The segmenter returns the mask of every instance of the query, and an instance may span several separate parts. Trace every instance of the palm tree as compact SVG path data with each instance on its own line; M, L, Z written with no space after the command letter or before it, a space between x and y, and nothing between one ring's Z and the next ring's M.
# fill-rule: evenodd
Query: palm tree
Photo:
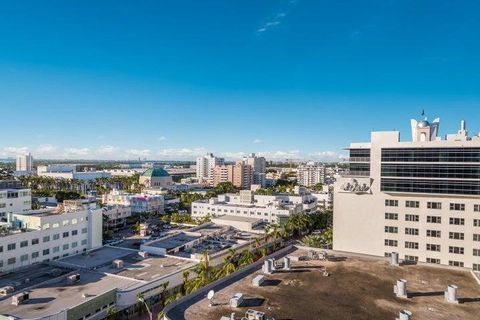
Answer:
M267 244L269 239L270 233L269 235L270 230L270 226L268 224L266 227L265 225L264 232L264 236L265 244Z
M278 229L278 225L276 224L272 224L271 229L272 230L271 234L274 240L274 250L275 250L277 243L276 245L276 240L280 237L280 233Z
M189 279L190 272L188 271L184 271L182 275L183 275L183 280L182 293L185 294L186 294L187 283Z
M239 263L239 267L247 266L248 265L254 262L254 257L252 253L248 250L246 249L244 250L243 250L240 256Z

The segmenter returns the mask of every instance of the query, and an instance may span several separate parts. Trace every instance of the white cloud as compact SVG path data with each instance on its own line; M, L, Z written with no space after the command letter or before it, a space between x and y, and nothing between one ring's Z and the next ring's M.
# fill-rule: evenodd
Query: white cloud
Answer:
M339 153L332 151L318 151L316 152L310 153L309 156L317 160L328 161L341 161L347 159L348 157L347 155Z
M182 148L174 149L176 148L168 149L163 149L159 151L158 151L157 155L162 158L177 159L191 159L198 156L203 155L207 152L207 149L203 147L198 147L200 148Z
M285 161L287 159L301 159L302 157L299 150L292 150L290 151L271 151L257 152L257 156L262 156L268 159L277 160L281 160Z
M115 152L119 149L115 147L110 145L102 145L104 146L100 146L96 151L97 154L106 155L111 155L115 153Z
M258 144L262 142L262 140L257 138L258 139L253 140L253 142L254 144Z
M125 151L127 158L136 157L134 158L139 157L143 158L147 157L148 158L151 154L151 150L149 149L129 149Z
M18 155L23 155L28 153L28 148L26 147L3 147L5 148L1 149L0 154L2 157L12 157Z
M158 141L164 141L168 139L164 136L160 136L158 139Z
M64 149L66 158L67 157L71 157L88 156L90 152L90 149L88 148L67 148L65 149Z
M35 152L36 153L42 154L46 154L51 153L57 150L58 148L52 144L46 143L48 144L42 144L38 146Z
M224 152L220 154L220 156L225 158L230 159L236 160L244 157L247 154L244 152Z

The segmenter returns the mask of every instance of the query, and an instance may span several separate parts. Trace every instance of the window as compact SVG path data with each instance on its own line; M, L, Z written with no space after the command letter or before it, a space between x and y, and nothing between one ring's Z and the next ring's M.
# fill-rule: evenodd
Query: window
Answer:
M460 267L464 267L464 263L463 262L455 261L449 261L449 265L451 266Z
M385 213L385 219L392 220L398 220L398 214L396 213Z
M473 271L475 271L480 272L480 264L475 264L474 262L473 267Z
M480 249L473 249L473 256L480 256Z
M464 218L450 218L449 221L450 221L450 225L464 225L465 223L465 222Z
M24 262L28 260L28 254L25 254L20 256L20 261L23 262Z
M59 234L54 234L53 236L53 240L58 240L59 238Z
M31 254L32 258L33 259L40 257L39 256L39 252L34 252Z
M53 253L59 252L60 249L59 246L55 246L57 247L53 247Z
M453 211L465 211L465 204L455 203L450 203L450 210Z
M385 206L389 206L398 207L398 200L391 200L387 199L386 201L385 199Z
M419 230L415 228L405 228L405 234L408 235L417 235L419 234Z
M33 239L32 238L31 243L32 245L36 245L39 244L39 239L37 238Z
M63 238L65 238L69 237L69 232L63 232Z
M398 227L389 226L385 226L385 232L388 233L398 233Z
M412 242L406 241L405 244L405 248L410 249L418 249L418 243L416 242Z
M7 261L7 264L10 265L14 264L16 263L16 259L14 256L13 258L9 258Z
M3 251L3 246L0 246L0 253L4 252Z
M50 236L44 236L43 239L44 244L45 242L49 242L50 240Z
M419 201L408 201L408 199L405 203L405 206L408 208L419 208Z
M42 228L44 230L50 229L50 225L51 224L47 223L43 225Z
M419 215L407 214L405 216L405 221L418 222L419 220Z
M413 261L418 262L419 258L418 260L418 256L405 255L405 260L408 261Z
M87 228L82 228L82 234L84 234L88 232Z
M434 258L426 258L426 262L429 263L436 264L440 264L440 259Z
M480 225L480 219L474 219L473 222L474 227L479 227Z
M74 225L72 224L77 224L78 223L78 219L75 218L71 220L71 224Z
M480 241L480 234L473 234L473 241Z
M53 223L53 228L59 228L60 224L59 226L59 223Z
M29 246L28 245L28 240L24 240L26 241L22 241L21 240L20 245L21 248Z
M449 246L449 253L458 254L464 254L464 248L462 247Z
M68 250L69 248L69 244L64 244L63 246L63 250Z
M429 251L433 251L440 252L440 245L436 244L427 244L426 246L426 250Z
M76 248L78 245L78 243L76 242L72 242L71 246L72 248Z
M474 207L474 212L480 212L480 204L475 204Z
M50 251L49 253L49 249L44 249L42 254L44 255L42 256L49 255Z
M427 216L427 223L441 223L441 217L437 216Z
M398 246L398 242L397 240L393 240L385 239L385 246L397 247Z
M449 239L462 240L464 240L464 233L454 232L449 232Z
M441 203L439 202L427 202L427 208L430 209L438 209L438 210L442 208Z
M87 244L87 240L85 239L81 241L81 245L86 245Z
M9 244L7 246L7 250L10 251L17 249L16 248L16 244L14 243Z
M427 230L426 233L427 237L433 237L440 238L441 236L441 231L437 230Z
M78 234L78 230L72 230L72 236L76 236Z

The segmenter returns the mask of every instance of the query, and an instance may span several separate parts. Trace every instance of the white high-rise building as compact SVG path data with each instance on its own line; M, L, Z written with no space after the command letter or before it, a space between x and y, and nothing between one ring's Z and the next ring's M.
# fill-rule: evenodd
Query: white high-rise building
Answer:
M298 184L301 186L312 187L320 183L323 184L325 177L325 166L320 164L318 165L313 162L309 162L306 164L300 165L297 169L297 174Z
M196 160L196 174L199 182L210 182L212 178L213 173L213 169L215 166L219 166L224 164L224 158L215 157L212 153L209 153L204 156L198 157Z
M337 250L379 256L389 256L393 252L399 253L401 259L430 263L469 268L480 272L480 136L468 137L464 120L457 134L449 135L443 140L438 136L439 122L438 118L430 124L425 118L420 121L412 120L412 141L400 141L400 133L396 131L371 133L371 141L367 143L352 143L349 148L350 156L350 171L337 179L334 194L334 225L333 248Z
M246 165L250 165L252 168L253 179L253 184L261 185L263 187L265 186L266 172L266 159L263 157L256 156L255 153L251 153L250 155L243 158L242 162Z
M22 155L17 155L16 160L16 171L28 172L32 172L33 166L33 157L29 152L28 154Z

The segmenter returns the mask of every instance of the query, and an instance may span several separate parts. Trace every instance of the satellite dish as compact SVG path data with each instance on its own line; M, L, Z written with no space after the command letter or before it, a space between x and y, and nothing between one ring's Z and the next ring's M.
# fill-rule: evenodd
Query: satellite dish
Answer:
M207 299L210 300L213 298L215 293L214 290L210 290L207 295Z

